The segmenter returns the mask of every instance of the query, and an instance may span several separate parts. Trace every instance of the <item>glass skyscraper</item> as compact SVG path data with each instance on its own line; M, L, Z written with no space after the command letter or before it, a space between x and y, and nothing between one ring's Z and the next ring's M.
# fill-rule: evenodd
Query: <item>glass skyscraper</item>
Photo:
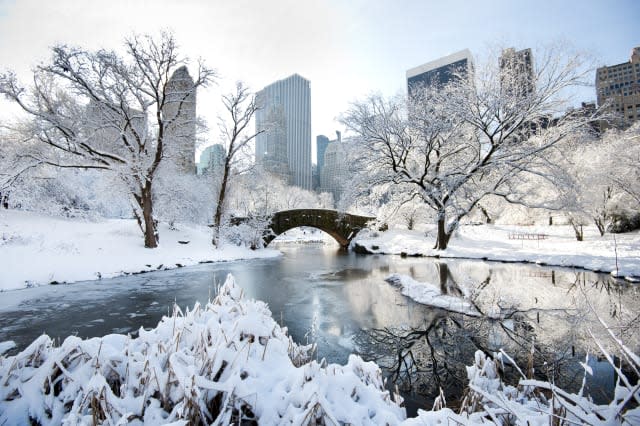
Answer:
M310 82L297 73L287 78L272 83L257 93L257 101L260 108L256 113L256 129L265 131L256 137L256 162L264 167L268 171L284 178L288 183L308 190L312 189L310 90Z
M472 69L472 58L469 49L465 49L448 56L432 61L411 69L406 72L408 91L409 95L412 95L413 88L422 87L429 85L444 86L449 82L457 75L463 75L468 76Z

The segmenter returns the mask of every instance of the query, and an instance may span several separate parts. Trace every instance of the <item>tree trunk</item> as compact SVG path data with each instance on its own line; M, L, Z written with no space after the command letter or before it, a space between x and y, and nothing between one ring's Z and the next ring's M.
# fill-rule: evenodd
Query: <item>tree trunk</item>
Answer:
M459 297L463 295L462 291L452 275L448 267L448 264L444 262L437 262L436 264L438 271L440 290L443 295L449 295Z
M577 241L583 241L584 235L583 226L572 219L569 219L569 222L572 226Z
M492 220L488 212L484 207L479 204L478 205L478 206L481 212L484 216L486 220L486 224L491 224L492 222Z
M219 236L223 211L223 207L226 195L226 190L227 186L230 167L230 160L228 157L225 163L224 172L218 196L216 211L214 217L212 244L217 247L219 242Z
M602 217L594 217L594 222L600 234L600 236L604 236L606 229L606 219L605 215L602 215Z
M142 189L139 201L140 207L142 211L143 230L144 234L146 248L156 248L158 244L157 222L153 217L153 202L152 197L151 182L148 180Z
M437 225L438 229L437 238L436 244L434 248L438 250L446 250L451 234L446 232L446 224L444 215L439 215Z

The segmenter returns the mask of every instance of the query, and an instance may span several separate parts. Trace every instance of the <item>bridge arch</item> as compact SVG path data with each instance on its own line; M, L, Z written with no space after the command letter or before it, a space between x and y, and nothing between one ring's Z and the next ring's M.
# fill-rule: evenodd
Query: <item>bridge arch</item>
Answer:
M271 219L270 228L271 232L263 238L266 246L279 235L288 230L301 226L312 227L322 230L331 236L339 243L341 247L346 248L359 231L365 227L369 221L375 220L374 217L362 216L339 212L335 210L319 209L294 209L275 213Z

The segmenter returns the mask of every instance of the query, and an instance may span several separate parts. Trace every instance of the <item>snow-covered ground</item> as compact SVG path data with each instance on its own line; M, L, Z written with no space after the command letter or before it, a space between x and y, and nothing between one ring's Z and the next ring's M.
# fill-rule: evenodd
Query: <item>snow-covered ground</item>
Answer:
M310 227L300 227L298 228L291 229L279 235L273 242L276 243L313 243L336 244L334 239L326 233L318 229Z
M435 228L424 231L391 230L384 232L362 231L353 243L361 246L373 253L416 255L528 262L565 267L578 267L590 270L606 272L632 280L640 278L640 235L638 231L622 234L606 234L601 238L595 227L585 227L585 241L577 242L571 226L517 226L495 225L469 225L461 227L451 239L447 250L437 251L433 249L435 241ZM547 239L537 240L510 239L514 234L518 236L544 234Z
M191 265L201 262L219 261L278 256L279 252L272 249L257 250L253 251L245 247L229 245L216 250L211 243L211 230L205 226L177 224L177 230L171 230L165 223L160 224L160 246L155 249L145 249L141 232L134 220L115 219L95 221L55 218L22 211L0 209L0 290L16 289L55 282L70 282L111 277L131 273Z

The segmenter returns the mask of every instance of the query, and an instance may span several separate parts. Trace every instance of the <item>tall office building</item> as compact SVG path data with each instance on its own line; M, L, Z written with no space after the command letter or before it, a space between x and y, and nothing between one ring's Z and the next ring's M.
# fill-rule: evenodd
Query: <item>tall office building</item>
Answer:
M326 150L329 143L331 142L327 136L323 135L318 135L316 138L316 149L318 169L321 170L324 164L324 154Z
M185 65L175 71L167 83L166 98L162 112L167 126L165 134L165 156L169 159L168 163L172 165L179 172L190 174L196 173L195 160L196 128L196 90L194 90L194 82Z
M640 47L635 47L632 51L629 61L620 64L598 68L596 72L596 81L597 99L598 107L608 104L612 111L619 113L628 124L632 122L640 119Z
M260 108L256 113L256 131L266 130L256 138L256 162L264 167L268 171L283 177L288 177L287 181L291 184L310 190L312 186L311 142L310 86L310 82L296 73L288 78L274 82L257 93L257 101Z
M323 135L318 135L316 138L316 147L317 165L318 187L320 187L320 181L322 173L324 166L324 155L328 145L331 142L327 136Z
M340 199L348 179L347 150L345 145L342 141L341 132L336 131L336 140L328 141L323 157L323 168L319 170L320 176L320 188L321 192L329 192L333 194L336 205Z
M519 96L524 96L533 92L535 83L534 79L533 60L531 49L529 48L517 51L513 48L508 48L503 50L499 60L501 89L503 93L507 93Z
M215 144L205 148L200 155L199 162L197 165L197 174L199 175L221 171L221 172L224 166L226 157L226 148L221 144Z
M459 75L469 77L473 69L471 53L467 48L463 50L447 56L424 64L406 71L408 92L410 96L417 87L427 85L436 85L441 86L446 84Z

